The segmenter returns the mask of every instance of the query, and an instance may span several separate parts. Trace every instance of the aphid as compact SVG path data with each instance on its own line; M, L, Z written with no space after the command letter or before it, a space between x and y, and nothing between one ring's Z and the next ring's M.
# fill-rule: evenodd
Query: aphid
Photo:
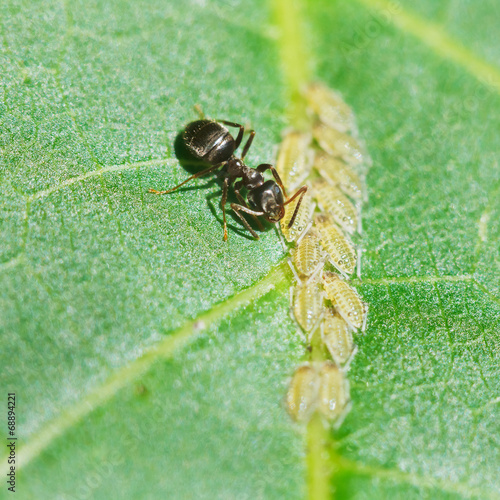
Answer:
M298 422L305 422L309 420L317 405L318 391L318 387L319 381L317 372L311 365L305 364L297 368L290 383L286 398L286 407L292 419Z
M311 171L314 153L309 147L311 140L311 135L302 133L297 131L292 131L286 134L280 148L276 165L276 168L285 186L289 189L293 189L301 184Z
M308 192L299 198L297 198L286 207L285 214L280 223L283 236L289 242L297 240L306 228L311 219L315 207L311 196Z
M349 398L349 390L348 383L341 369L331 361L325 361L321 366L319 372L320 384L319 382L318 408L325 418L330 421L342 419L345 415L348 408ZM337 421L337 425L340 425L341 421Z
M350 274L353 272L356 266L356 253L352 244L347 239L339 228L326 216L319 215L315 219L316 227L320 236L320 240L321 244L328 254L330 261L340 272Z
M314 195L323 209L330 214L337 223L345 230L351 233L355 231L358 225L358 215L355 207L343 192L331 185L322 179L317 179L312 186L312 190Z
M349 361L355 350L355 346L351 332L347 323L333 308L327 308L324 313L321 329L322 338L324 343L331 355L334 361L339 365L343 365Z
M355 200L361 200L363 196L363 190L361 181L358 175L352 171L352 169L341 160L320 151L316 156L314 163L314 166L321 176L333 184L339 186L342 191Z
M335 157L342 157L348 164L357 165L365 163L369 163L370 159L364 151L358 141L351 136L332 128L319 123L314 126L313 135L323 150Z
M349 399L349 387L342 371L331 361L300 365L295 372L290 383L286 398L287 409L293 420L303 423L309 421L315 411L319 411L329 421L337 420L338 425L348 409Z
M305 95L310 108L326 126L332 127L342 132L350 131L355 129L355 122L353 113L351 109L343 100L340 95L323 85L318 83L313 83L307 89Z
M243 161L252 143L255 134L252 130L239 159L234 154L235 150L240 146L244 132L244 127L236 123L225 121L218 122L213 120L202 119L188 124L183 135L184 144L193 157L211 165L210 167L193 175L180 184L171 189L164 191L149 189L150 193L161 195L170 193L192 180L205 175L222 167L224 171L224 180L221 203L224 225L224 241L228 238L225 206L229 187L236 179L241 178L234 186L234 191L240 204L231 203L231 207L250 233L258 240L258 235L251 227L241 212L252 215L257 221L261 229L264 229L256 217L263 216L268 222L277 223L285 216L285 206L298 197L298 206L308 187L303 186L290 198L284 201L287 197L285 189L279 175L273 166L269 164L261 164L255 169L247 166ZM223 124L240 129L235 140ZM265 181L263 174L267 170L271 170L275 180ZM248 204L239 190L246 187ZM292 226L294 219L293 214L288 225Z
M296 284L293 290L293 310L295 319L304 331L308 332L312 330L318 322L323 310L323 294L320 288L319 279L317 276L315 278L305 283L300 284Z
M300 276L306 277L311 276L318 267L323 257L323 254L318 237L314 232L309 231L300 241L292 252L293 262Z
M331 272L323 272L323 285L328 298L342 317L352 328L356 330L360 328L364 329L366 321L367 311L367 306L360 298L356 291L352 288L336 274Z

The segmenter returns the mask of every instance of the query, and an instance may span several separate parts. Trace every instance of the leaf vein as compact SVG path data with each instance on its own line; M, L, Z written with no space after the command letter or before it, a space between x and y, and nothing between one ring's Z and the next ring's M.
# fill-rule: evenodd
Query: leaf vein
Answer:
M423 476L413 473L405 472L395 468L390 469L377 466L366 465L358 461L351 460L337 455L334 458L335 465L340 469L353 472L363 476L374 477L400 483L413 485L418 488L435 489L445 492L457 493L467 497L477 497L483 499L500 499L500 495L496 492L479 487L475 487L463 482L453 482L449 480L442 480Z
M97 177L103 174L113 172L118 172L136 169L143 167L162 165L172 165L176 163L171 159L159 159L157 160L152 160L139 162L114 165L103 167L95 170L66 180L58 184L42 190L35 193L30 196L28 200L32 201L40 199L74 184L94 177Z
M463 45L443 30L441 26L410 11L405 10L399 3L388 0L356 0L366 7L383 16L402 31L411 34L423 42L439 55L458 64L479 81L500 94L500 69L487 61Z

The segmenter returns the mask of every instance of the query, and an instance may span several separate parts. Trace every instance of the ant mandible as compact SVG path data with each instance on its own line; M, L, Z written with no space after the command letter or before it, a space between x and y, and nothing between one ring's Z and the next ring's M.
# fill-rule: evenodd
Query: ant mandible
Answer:
M291 202L298 196L300 197L288 227L292 226L294 222L303 198L307 190L307 186L303 186L289 199L278 173L271 164L261 164L256 169L247 166L243 161L251 145L256 132L252 130L239 159L233 154L240 145L245 131L243 125L223 120L219 121L204 119L189 123L183 134L183 140L190 154L195 158L211 165L210 167L193 175L180 184L171 189L163 191L149 189L150 193L161 195L171 193L190 181L225 166L225 176L222 191L221 206L223 214L224 228L224 242L228 239L226 216L226 205L228 189L236 179L241 178L234 186L234 191L240 204L231 203L231 207L254 238L259 239L258 235L251 227L241 212L252 215L256 221L260 230L265 230L257 217L262 216L269 222L278 223L285 215L285 206ZM240 129L235 140L230 133L222 124ZM265 181L262 173L267 170L271 170L275 180ZM240 191L244 186L247 190L248 205ZM285 203L283 195L288 199Z

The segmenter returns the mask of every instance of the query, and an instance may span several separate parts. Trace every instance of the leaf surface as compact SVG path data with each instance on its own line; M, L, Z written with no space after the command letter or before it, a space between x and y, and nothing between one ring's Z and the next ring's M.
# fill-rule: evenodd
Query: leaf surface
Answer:
M263 2L98 2L81 3L15 2L3 8L2 96L0 100L1 184L0 308L2 387L17 394L18 434L22 443L18 482L19 498L301 498L307 496L305 430L291 424L281 404L288 378L304 356L304 342L287 312L290 279L276 232L269 230L256 242L246 237L239 223L230 217L229 243L222 242L219 184L211 178L194 182L193 187L165 197L147 195L147 188L167 189L190 175L175 158L175 136L196 116L191 107L198 103L208 116L246 123L258 132L248 158L251 165L270 161L286 124L287 78L282 66L280 23L272 20L272 6ZM331 432L332 498L500 498L499 465L499 208L498 149L500 69L498 48L490 43L499 9L493 2L421 2L414 14L410 2L391 4L376 0L337 2L307 2L302 8L311 61L317 77L341 91L356 113L359 127L375 163L368 176L369 202L363 209L363 283L357 285L370 306L369 326L349 372L354 407L339 431Z

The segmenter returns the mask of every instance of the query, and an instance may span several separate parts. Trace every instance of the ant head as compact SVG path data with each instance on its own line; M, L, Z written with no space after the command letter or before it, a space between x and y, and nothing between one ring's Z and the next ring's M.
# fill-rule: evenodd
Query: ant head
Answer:
M275 181L270 180L265 182L260 186L251 190L248 194L248 199L254 207L263 212L264 212L264 216L269 222L274 223L279 222L284 216L285 212L283 195L281 190Z

